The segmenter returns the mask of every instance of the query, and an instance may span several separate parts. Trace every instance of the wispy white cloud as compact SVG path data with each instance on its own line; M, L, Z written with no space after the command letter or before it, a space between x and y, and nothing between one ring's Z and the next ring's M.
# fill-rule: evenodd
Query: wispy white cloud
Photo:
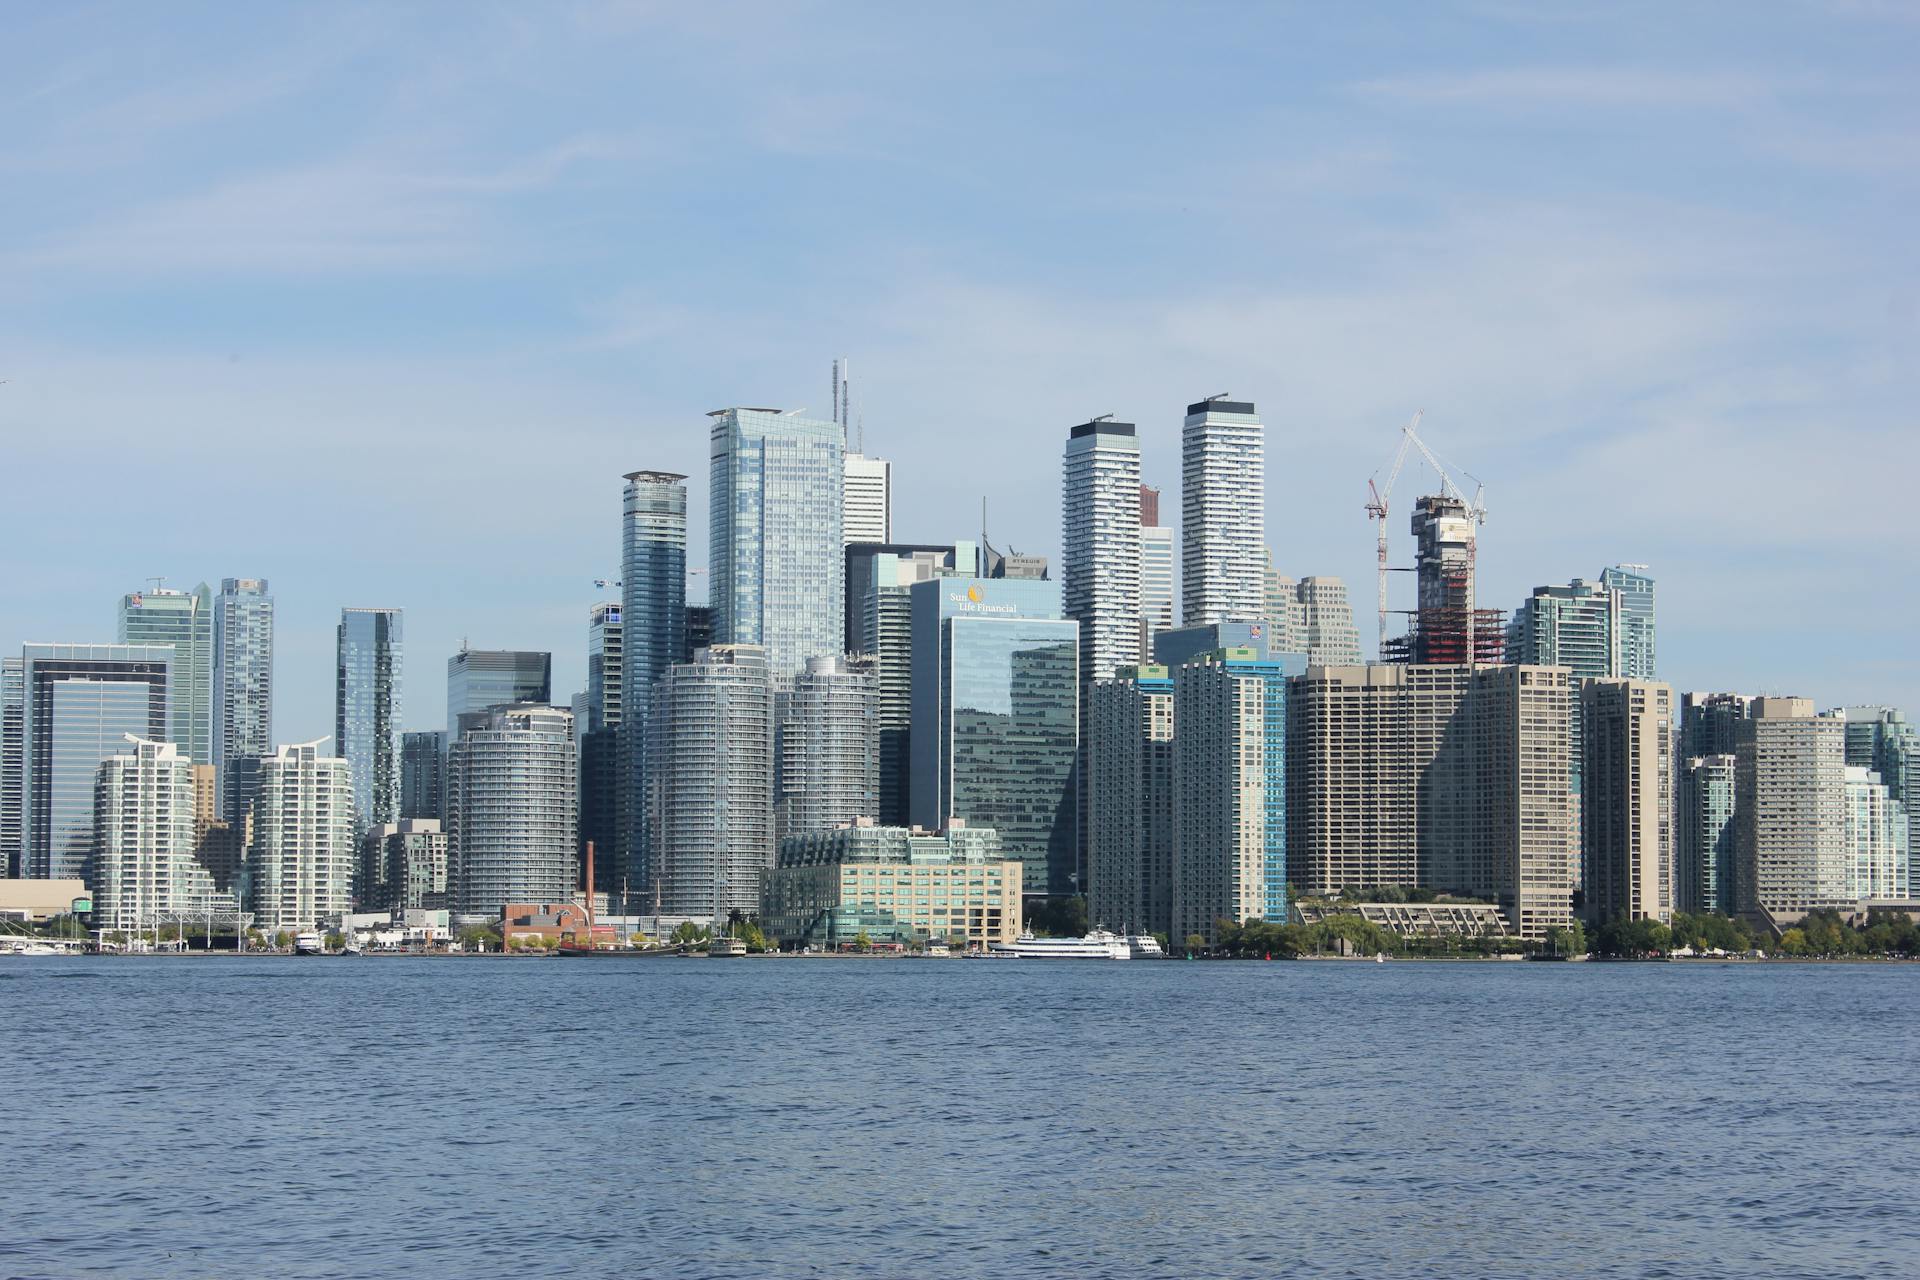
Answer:
M1465 72L1439 72L1372 79L1351 85L1352 92L1369 99L1419 105L1540 106L1658 109L1681 108L1737 108L1772 101L1783 94L1818 87L1819 80L1802 75L1768 76L1749 73L1609 67L1562 66L1558 67L1507 67Z
M220 181L198 193L139 206L101 220L51 235L0 257L0 264L28 270L47 269L144 273L243 271L270 274L362 269L434 271L477 261L510 243L492 212L499 201L552 188L580 168L611 160L628 161L654 153L643 139L584 135L495 167L418 169L396 154L394 148ZM515 238L512 251L525 255L530 246Z

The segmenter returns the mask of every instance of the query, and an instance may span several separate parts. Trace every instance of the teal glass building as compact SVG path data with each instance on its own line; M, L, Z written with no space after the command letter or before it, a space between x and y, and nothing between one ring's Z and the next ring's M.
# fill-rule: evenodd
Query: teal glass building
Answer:
M1027 895L1062 895L1076 892L1085 878L1076 863L1075 769L1078 746L1078 623L1062 617L1060 585L1049 581L952 577L919 582L911 588L913 634L912 817L915 825L937 831L952 817L999 832L1003 856L1023 863L1023 886Z
M213 736L214 599L210 589L204 582L190 593L162 588L127 594L120 599L117 617L119 643L137 645L172 645L175 651L170 670L170 724L161 740L174 742L195 764L214 763Z

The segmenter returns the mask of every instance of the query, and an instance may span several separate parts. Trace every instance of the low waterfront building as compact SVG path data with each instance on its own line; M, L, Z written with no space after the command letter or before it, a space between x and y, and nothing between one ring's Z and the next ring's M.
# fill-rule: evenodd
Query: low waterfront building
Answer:
M397 913L414 910L447 910L450 901L448 837L440 821L433 819L404 819L400 822L375 826L363 840L360 905L365 909Z
M63 915L86 913L92 911L91 896L85 881L75 878L48 879L42 878L0 878L0 921L33 924L41 923Z
M572 902L552 903L505 903L502 908L500 928L503 944L507 947L532 943L547 945L584 939L589 925L588 914L584 905ZM593 932L597 935L602 931L596 926Z
M1418 903L1371 902L1359 903L1302 898L1294 907L1300 923L1308 925L1318 924L1338 915L1356 915L1401 937L1500 937L1511 934L1507 917L1496 904L1441 901Z
M998 832L955 820L937 834L917 828L882 827L865 820L830 830L796 835L782 842L779 865L766 874L761 891L760 922L769 939L788 949L801 946L834 949L853 943L863 932L869 941L906 943L964 937L969 948L982 949L995 942L1013 942L1021 931L1022 862L1003 857Z

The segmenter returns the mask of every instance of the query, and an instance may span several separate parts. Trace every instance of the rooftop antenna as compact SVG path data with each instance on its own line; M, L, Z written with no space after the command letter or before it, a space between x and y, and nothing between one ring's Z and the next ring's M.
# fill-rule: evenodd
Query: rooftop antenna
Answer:
M985 577L987 573L989 548L987 529L987 496L983 494L981 500L981 543L976 556L976 576Z
M151 577L144 579L152 584L153 593L158 594L163 590L165 581L164 577Z

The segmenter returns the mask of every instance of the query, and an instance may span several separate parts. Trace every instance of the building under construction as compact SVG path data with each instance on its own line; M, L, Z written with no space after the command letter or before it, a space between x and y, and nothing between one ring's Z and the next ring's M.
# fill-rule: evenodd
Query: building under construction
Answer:
M1447 485L1449 492L1417 498L1410 525L1416 542L1417 607L1409 612L1408 633L1385 643L1382 656L1388 663L1490 665L1503 661L1504 631L1502 610L1475 608L1475 568L1477 525L1480 513Z

